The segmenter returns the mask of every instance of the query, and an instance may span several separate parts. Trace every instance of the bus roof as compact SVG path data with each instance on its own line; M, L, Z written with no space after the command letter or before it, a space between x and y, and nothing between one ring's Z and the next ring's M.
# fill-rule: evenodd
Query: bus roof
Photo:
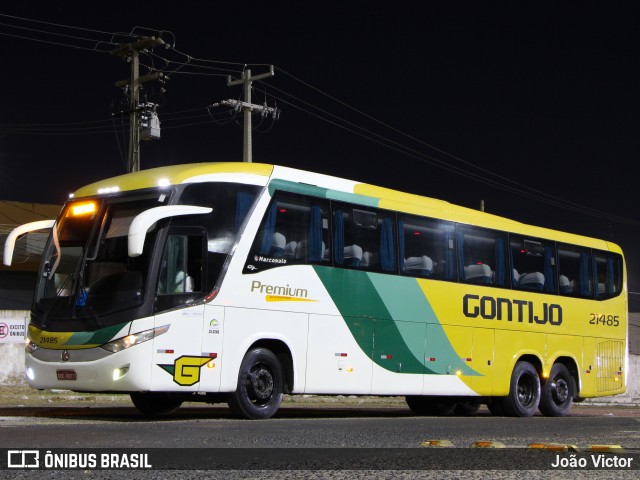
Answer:
M237 181L249 181L254 184L265 185L270 181L278 180L293 184L304 185L304 189L310 193L330 198L347 200L353 194L351 201L387 209L451 220L457 222L570 243L622 253L621 248L617 245L603 240L527 224L499 216L450 203L446 201L336 177L292 168L259 163L235 162L208 162L165 166L122 175L99 181L80 188L74 193L74 197L83 197L118 191L126 191L181 184L216 180ZM331 195L332 191L340 195Z

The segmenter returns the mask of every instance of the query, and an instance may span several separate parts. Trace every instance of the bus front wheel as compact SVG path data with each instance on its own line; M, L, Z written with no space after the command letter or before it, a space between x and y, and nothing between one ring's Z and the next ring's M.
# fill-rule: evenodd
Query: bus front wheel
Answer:
M275 354L266 348L257 348L247 352L242 362L239 373L237 389L231 396L228 403L232 411L239 417L249 419L267 419L273 416L279 408L283 398L284 382L282 367Z
M148 416L158 416L167 415L178 409L182 405L182 400L176 398L166 394L149 392L132 392L130 397L135 407L142 413Z
M517 417L529 417L534 415L538 408L541 394L540 381L537 370L529 363L525 361L519 361L516 364L511 377L509 394L504 401L504 407L506 415Z
M571 406L575 392L574 380L565 365L559 363L555 363L552 368L549 376L542 386L541 398L539 408L541 412L546 416L556 417L565 416L568 412Z

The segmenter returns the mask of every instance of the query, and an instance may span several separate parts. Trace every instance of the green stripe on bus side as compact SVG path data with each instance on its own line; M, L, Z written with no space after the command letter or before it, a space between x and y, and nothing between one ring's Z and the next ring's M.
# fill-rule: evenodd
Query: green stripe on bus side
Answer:
M114 335L118 333L128 322L124 322L124 323L102 328L96 331L75 332L65 344L68 345L83 345L88 344L97 345L101 345L112 340Z
M392 277L385 275L345 269L338 269L316 266L314 268L341 314L359 346L378 365L390 371L406 373L448 374L458 370L464 375L478 375L457 355L438 320L431 306L414 278ZM434 370L425 365L425 337L429 357L438 357L438 365L447 365L442 371Z
M270 196L272 196L276 190L281 190L294 193L324 198L326 198L327 189L318 187L314 185L306 184L279 179L272 179L268 186Z
M358 194L338 191L302 183L279 179L275 179L270 182L268 187L271 197L276 190L280 190L300 194L352 203L372 207L378 207L379 203L379 199Z
M431 369L434 373L449 374L459 371L464 375L471 376L480 375L465 363L455 351L432 307L415 278L394 276L372 273L368 275L376 291L389 312L400 332L402 338L417 358L422 359L426 357L440 359L437 363L440 367L435 369ZM416 335L415 329L407 328L409 322L425 324L426 335L422 329L422 335ZM376 336L376 343L380 342L380 338Z
M364 196L359 194L349 193L342 192L334 190L327 190L327 198L334 200L351 203L377 208L380 200L376 198Z

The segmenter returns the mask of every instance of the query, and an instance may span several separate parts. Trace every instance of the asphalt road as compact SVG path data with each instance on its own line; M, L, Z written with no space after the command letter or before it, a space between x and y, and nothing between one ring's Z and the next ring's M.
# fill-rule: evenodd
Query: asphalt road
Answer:
M86 396L55 392L37 393L28 392L0 393L0 449L34 449L42 451L84 452L91 448L114 451L141 452L152 449L155 464L183 459L205 470L124 471L118 472L121 478L285 478L490 478L639 478L639 470L621 468L538 470L526 463L532 454L531 444L559 444L585 455L590 448L601 445L620 445L631 459L640 465L640 407L575 405L568 417L552 418L537 415L531 418L493 417L484 407L473 417L414 417L401 399L321 398L310 397L287 402L275 418L264 421L236 420L225 405L186 404L173 415L160 419L147 419L140 416L125 397L104 395ZM56 479L85 478L112 478L112 470L57 470L44 471L0 470L0 478ZM439 450L423 445L435 442L452 447ZM214 471L206 467L214 464L218 466Z

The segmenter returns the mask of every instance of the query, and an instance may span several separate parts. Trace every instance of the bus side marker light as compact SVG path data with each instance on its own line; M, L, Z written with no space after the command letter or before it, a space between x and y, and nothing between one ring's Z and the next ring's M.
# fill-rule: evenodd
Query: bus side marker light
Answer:
M456 370L455 374L458 376L461 376L462 375L462 371L460 370Z
M447 440L428 440L421 443L420 446L425 447L454 447L453 443L451 441Z
M469 446L472 448L505 448L505 446L502 442L494 441L476 441Z
M381 354L381 359L391 359L394 357L391 355L387 355L383 354L382 356Z
M347 367L346 371L349 372L353 372L353 368L351 367Z

